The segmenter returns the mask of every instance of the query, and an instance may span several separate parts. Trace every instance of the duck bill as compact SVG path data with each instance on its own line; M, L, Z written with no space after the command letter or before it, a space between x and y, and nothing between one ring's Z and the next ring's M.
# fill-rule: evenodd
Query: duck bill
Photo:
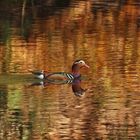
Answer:
M84 67L89 68L91 68L86 64L85 63Z

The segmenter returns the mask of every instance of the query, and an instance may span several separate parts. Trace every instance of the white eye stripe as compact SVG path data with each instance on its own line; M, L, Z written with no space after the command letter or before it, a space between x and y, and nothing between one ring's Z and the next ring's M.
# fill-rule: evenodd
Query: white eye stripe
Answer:
M82 60L80 60L79 63L81 63L85 64L86 63Z
M86 63L82 60L78 60L80 61L75 62L75 64L81 64L79 63L84 64Z

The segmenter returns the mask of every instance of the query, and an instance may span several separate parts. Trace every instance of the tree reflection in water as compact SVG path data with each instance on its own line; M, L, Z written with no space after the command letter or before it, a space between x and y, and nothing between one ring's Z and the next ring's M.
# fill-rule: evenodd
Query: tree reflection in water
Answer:
M140 94L140 64L140 19L139 0L104 1L94 0L69 0L65 1L59 0L33 0L29 1L25 0L20 1L14 0L0 0L0 60L0 72L4 77L0 79L0 139L61 139L59 140L68 139L76 140L95 139L139 139L140 121L140 113L139 108ZM22 80L21 74L29 74L28 69L46 69L51 72L58 71L69 71L72 61L79 58L84 58L89 64L92 70L88 71L82 71L91 79L87 81L79 81L60 83L55 85L47 82L35 83L29 86L26 85L26 81ZM22 82L17 82L10 77L8 80L4 73L10 74L12 73L21 75L16 78ZM85 90L89 88L92 91ZM43 86L35 86L37 84ZM104 79L101 81L98 79Z

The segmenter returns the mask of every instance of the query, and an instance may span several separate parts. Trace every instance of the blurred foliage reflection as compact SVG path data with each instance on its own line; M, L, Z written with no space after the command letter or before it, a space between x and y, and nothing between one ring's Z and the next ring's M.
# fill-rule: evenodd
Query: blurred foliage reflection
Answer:
M140 109L139 105L140 101L140 64L140 2L137 0L104 1L92 0L69 0L65 1L55 0L24 0L20 1L14 0L1 0L0 3L0 61L0 125L0 139L45 139L56 140L71 139L69 140L101 139L105 140L112 139L140 139ZM29 69L35 70L42 69L52 72L59 71L71 72L71 65L74 60L80 58L84 59L90 66L90 70L83 69L82 73L87 79L80 82L78 86L81 96L75 96L77 92L72 84L56 85L47 84L44 86L31 86L33 77L29 73Z

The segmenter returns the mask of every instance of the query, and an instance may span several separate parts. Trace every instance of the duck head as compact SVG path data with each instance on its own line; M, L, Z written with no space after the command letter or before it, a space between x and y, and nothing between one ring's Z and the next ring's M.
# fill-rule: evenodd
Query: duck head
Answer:
M79 59L81 60L77 60L73 63L72 68L72 74L76 77L80 76L80 69L84 67L89 68L89 66L84 62L86 61Z

